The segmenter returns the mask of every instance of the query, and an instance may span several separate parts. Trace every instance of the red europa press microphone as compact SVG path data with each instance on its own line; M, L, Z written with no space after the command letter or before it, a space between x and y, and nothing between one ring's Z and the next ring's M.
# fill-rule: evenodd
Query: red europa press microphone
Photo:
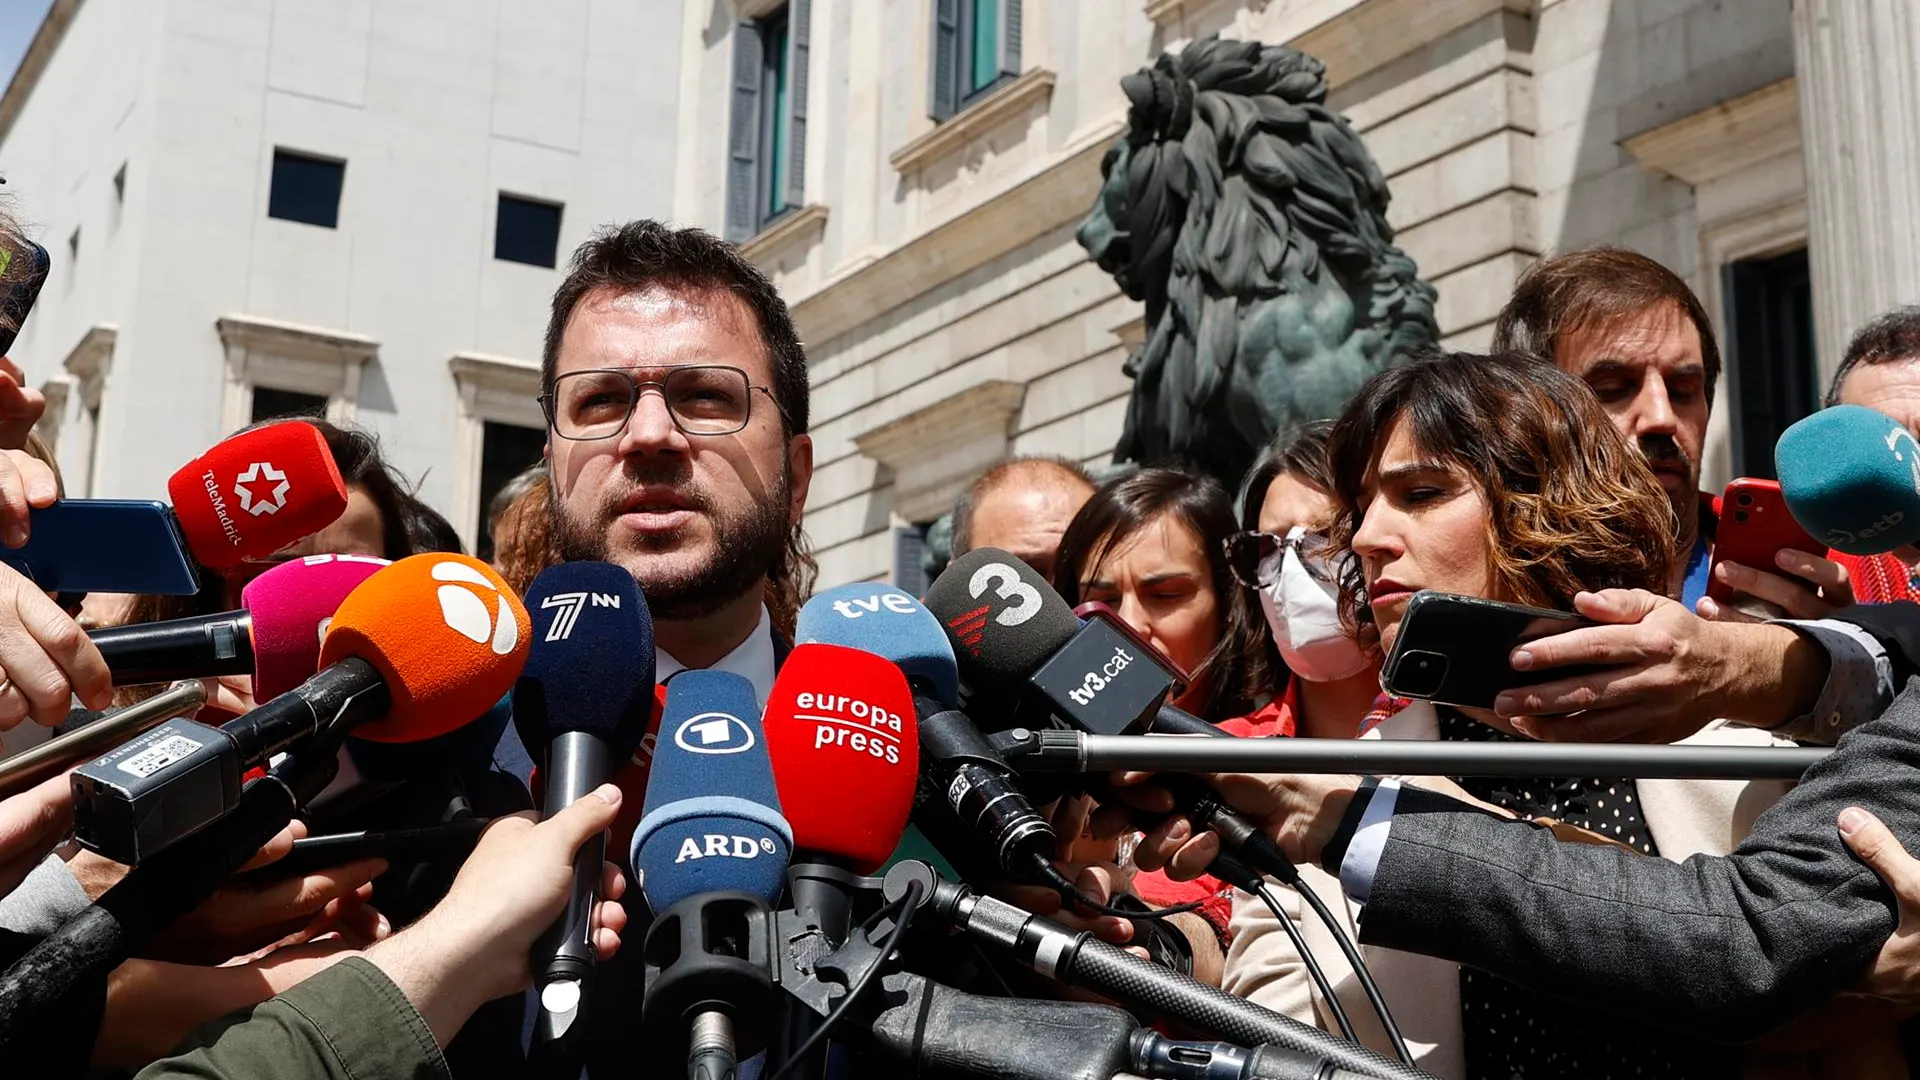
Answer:
M195 559L211 569L226 569L249 559L264 557L329 525L344 512L348 498L345 485L323 435L314 425L298 421L283 421L248 430L224 440L176 472L168 482L169 495L183 535Z
M873 872L893 854L906 827L918 775L918 730L913 698L899 667L869 652L836 645L811 643L796 646L782 667L770 693L762 724L772 759L781 808L793 831L793 863L820 858L860 874Z

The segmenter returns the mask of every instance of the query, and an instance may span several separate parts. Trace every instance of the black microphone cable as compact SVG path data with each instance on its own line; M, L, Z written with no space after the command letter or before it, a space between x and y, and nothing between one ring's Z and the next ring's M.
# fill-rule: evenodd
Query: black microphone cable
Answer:
M1350 1021L1330 982L1305 941L1302 931L1282 909L1270 886L1260 879L1257 889L1250 891L1263 901L1290 940L1299 956L1316 990L1327 1004L1342 1036L1350 1041L1358 1042ZM1381 1008L1382 1020L1391 1034L1394 1030L1392 1022ZM1363 968L1355 968L1364 985L1371 981ZM1300 889L1306 890L1302 882Z
M884 906L862 923L860 928L863 933L877 927L883 919L895 917L898 921L879 950L879 955L817 1028L767 1080L782 1080L800 1063L809 1060L813 1052L876 979L887 958L892 956L901 943L920 905L923 889L919 881L911 881L900 899Z
M1324 902L1295 872L1289 880L1281 879L1305 901L1332 936L1347 959L1382 1026L1397 1057L1409 1065L1413 1064L1412 1057L1384 999L1359 952ZM1262 899L1289 934L1313 975L1317 965L1310 955L1298 931L1282 911L1270 886L1262 879L1252 891ZM1321 973L1313 980L1341 1022L1342 1034L1351 1041L1355 1039L1343 1016L1337 999Z

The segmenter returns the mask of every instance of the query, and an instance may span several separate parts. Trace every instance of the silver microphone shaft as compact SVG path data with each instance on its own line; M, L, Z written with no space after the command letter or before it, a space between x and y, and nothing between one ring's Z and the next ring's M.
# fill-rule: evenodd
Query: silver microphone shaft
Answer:
M89 759L172 718L196 711L207 699L206 687L200 680L181 680L151 698L106 714L86 726L0 761L0 798L11 797L42 782L69 767Z

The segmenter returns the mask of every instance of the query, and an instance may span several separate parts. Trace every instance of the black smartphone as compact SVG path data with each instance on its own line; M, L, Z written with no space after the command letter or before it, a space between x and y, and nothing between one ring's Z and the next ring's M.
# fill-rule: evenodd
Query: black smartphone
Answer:
M1594 624L1577 614L1424 590L1411 597L1393 646L1381 669L1381 685L1390 694L1462 707L1489 708L1499 693L1514 687L1560 679L1602 669L1598 666L1556 668L1549 672L1519 672L1511 669L1510 652L1525 642Z
M100 592L173 595L192 595L201 585L172 509L156 501L68 499L29 512L29 541L19 549L0 548L0 559L44 590L65 593Z
M0 283L5 283L6 293L0 300L0 355L10 350L50 271L50 256L40 245L20 238L11 238L15 243L0 242Z

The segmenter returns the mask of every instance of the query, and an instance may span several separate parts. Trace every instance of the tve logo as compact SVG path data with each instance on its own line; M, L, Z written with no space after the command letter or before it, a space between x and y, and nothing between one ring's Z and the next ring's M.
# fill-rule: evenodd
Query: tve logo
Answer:
M705 834L700 837L689 836L683 839L674 861L676 865L692 860L717 857L740 859L753 859L761 855L772 855L777 849L772 839L720 834Z
M506 655L514 651L518 643L517 623L506 599L482 573L462 562L446 561L432 566L430 573L433 580L450 583L439 586L437 597L444 622L450 629L479 644L489 644L495 655ZM494 610L489 612L487 599L494 600Z
M673 735L676 746L691 753L716 755L742 753L754 747L756 741L752 729L741 719L729 713L715 711L697 714L682 722Z
M276 469L268 462L253 462L235 478L233 488L243 510L255 516L275 514L286 505L290 484L284 472ZM264 496L258 495L246 485L263 483L273 485Z
M620 596L600 593L571 592L554 594L547 597L541 603L542 609L560 608L544 639L547 643L569 639L581 611L590 604L595 607L621 608Z
M918 607L909 597L896 593L887 593L833 601L831 607L846 619L858 619L867 613L877 613L882 610L901 615L912 615Z

